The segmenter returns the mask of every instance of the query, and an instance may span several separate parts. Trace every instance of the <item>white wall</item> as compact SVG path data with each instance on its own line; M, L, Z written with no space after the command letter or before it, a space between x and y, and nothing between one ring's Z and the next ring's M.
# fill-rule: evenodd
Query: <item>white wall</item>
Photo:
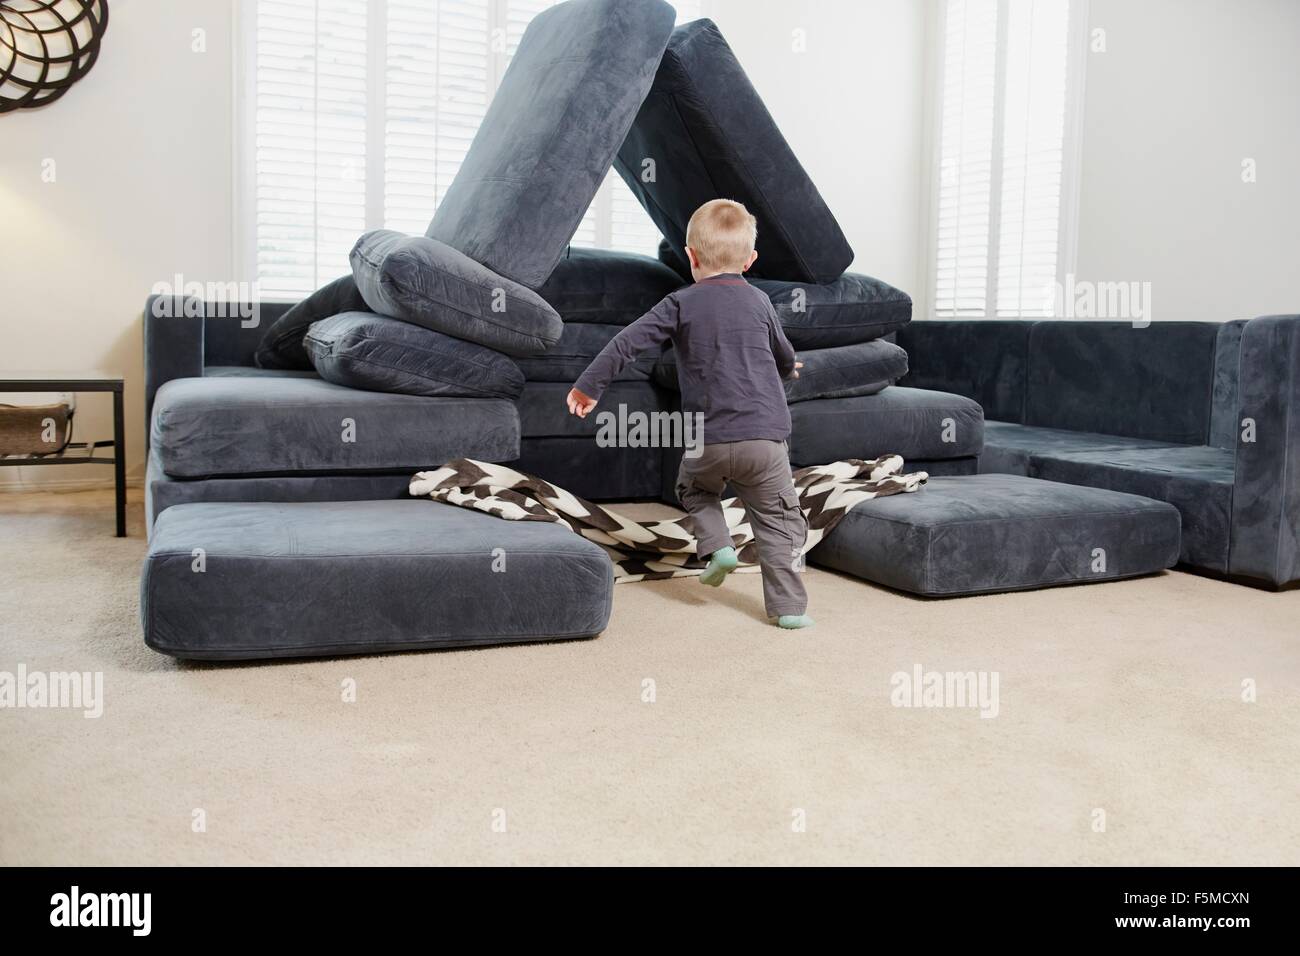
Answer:
M109 368L126 377L129 473L138 480L144 467L141 310L150 287L178 272L200 281L231 279L231 5L211 0L114 0L99 63L59 101L46 108L0 115L0 219L6 235L0 263L0 370ZM111 470L103 466L6 468L0 471L0 488L111 481ZM106 395L82 395L78 401L77 437L112 438L111 399ZM191 52L192 30L206 30L206 53ZM42 182L43 162L54 160L56 181Z
M1150 281L1155 320L1230 320L1277 312L1300 313L1300 144L1300 1L1288 0L1090 0L1090 28L1105 30L1106 52L1088 54L1084 123L1077 276L1094 281ZM1257 161L1257 183L1242 183L1242 159Z
M851 269L878 277L916 296L923 280L920 203L928 0L706 0L705 11L718 25L791 146L842 227L857 256ZM794 30L804 30L806 52L793 51Z

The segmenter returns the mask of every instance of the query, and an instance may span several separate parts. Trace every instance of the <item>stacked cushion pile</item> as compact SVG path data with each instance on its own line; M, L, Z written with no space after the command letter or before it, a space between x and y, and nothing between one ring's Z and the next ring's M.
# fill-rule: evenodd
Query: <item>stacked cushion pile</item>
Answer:
M672 30L673 10L660 0L569 0L533 19L461 168L424 237L379 230L362 235L351 252L351 271L283 314L268 330L255 359L266 369L309 370L335 385L437 398L514 399L520 415L520 466L592 496L609 487L628 497L659 493L658 449L595 448L596 421L570 417L563 399L574 381L617 333L691 278L683 253L687 221L698 206L720 195L743 202L758 219L757 262L746 278L768 298L805 367L786 387L791 405L865 400L887 389L907 372L907 354L886 337L910 321L910 297L879 279L846 271L854 256L836 220L779 131L714 23L702 19ZM612 163L665 237L657 257L571 247L567 243ZM602 406L646 412L674 410L678 401L672 350L666 349L627 366L603 398Z

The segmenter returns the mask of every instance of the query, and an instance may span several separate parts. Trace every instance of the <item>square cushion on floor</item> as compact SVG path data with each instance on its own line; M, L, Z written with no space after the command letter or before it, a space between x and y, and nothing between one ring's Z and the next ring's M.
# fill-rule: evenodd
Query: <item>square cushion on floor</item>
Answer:
M570 437L594 440L604 421L604 413L613 413L616 425L619 418L633 412L650 413L675 410L675 395L646 381L621 381L612 383L602 396L596 409L584 419L569 413L565 400L571 386L570 382L527 382L517 403L521 436L525 438Z
M1077 432L991 421L985 423L985 449L980 461L980 472L1009 473L1142 495L1176 505L1182 517L1181 562L1225 574L1228 564L1235 467L1233 450L1203 445L1182 445L1145 439Z
M793 403L823 398L838 398L877 394L907 373L907 354L894 344L880 340L855 345L799 352L797 359L804 364L797 378L785 380L784 385L788 403ZM669 348L660 356L653 358L650 365L655 383L667 388L679 390L674 350Z
M211 476L431 468L456 457L474 457L494 462L518 457L518 417L513 403L502 399L434 398L351 389L306 376L234 377L173 379L158 390L153 411L151 443L166 474L180 478L202 478Z
M541 12L529 23L462 164L435 213L427 233L496 272L536 290L551 273L600 186L652 82L676 17L673 8L661 0L569 0Z
M623 329L619 326L576 323L566 324L559 340L545 355L514 360L526 380L541 382L564 382L571 385L578 379L598 353ZM614 381L648 380L662 352L644 353L621 371Z
M623 326L636 320L670 293L682 287L684 283L674 271L655 259L631 253L571 247L537 293L555 309L566 323L592 323Z
M342 312L367 309L366 303L353 277L349 274L332 281L287 310L267 328L254 356L257 366L264 369L285 369L308 370L313 367L302 340L308 327L314 322Z
M840 276L853 260L853 252L822 197L785 140L713 21L702 18L674 29L651 88L617 156L615 167L675 251L685 248L685 230L691 214L706 201L722 197L740 201L757 218L759 259L751 273L756 276L803 282L831 282Z
M877 279L859 274L847 273L824 285L751 278L750 283L769 296L790 342L798 349L820 349L866 342L885 336L906 326L911 321L912 301L907 294Z
M563 325L556 311L534 291L497 274L448 245L426 237L409 237L391 230L378 230L363 234L353 247L350 258L356 283L370 310L517 356L542 354L559 339Z
M891 386L874 395L806 401L790 405L793 429L789 443L791 461L797 465L812 465L848 458L872 459L888 454L899 454L905 459L951 459L978 455L983 447L983 417L981 407L973 400L948 393Z
M304 341L321 378L332 383L358 389L437 397L516 398L523 386L523 373L506 355L489 348L396 319L365 312L348 312L311 324Z
M612 564L602 549L558 523L511 521L430 500L364 502L185 504L166 509L155 523L141 579L141 616L146 645L179 658L226 660L351 654L589 637L605 629L611 611ZM195 549L202 549L203 570L195 570Z
M1180 531L1179 512L1170 504L1135 495L1008 475L979 475L967 477L933 478L919 492L870 500L854 507L809 556L813 562L882 585L926 596L956 596L1110 580L1156 572L1173 566L1178 559Z

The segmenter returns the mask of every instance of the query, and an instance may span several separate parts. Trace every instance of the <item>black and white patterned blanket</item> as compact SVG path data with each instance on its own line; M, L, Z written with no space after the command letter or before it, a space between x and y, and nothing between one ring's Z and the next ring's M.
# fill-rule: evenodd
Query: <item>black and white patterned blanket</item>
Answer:
M607 550L613 562L616 583L701 574L706 564L695 556L696 543L689 516L651 521L635 521L579 497L538 478L501 465L463 458L451 461L439 469L417 473L409 485L410 494L481 511L509 520L560 522ZM794 481L809 530L803 554L819 543L848 511L863 500L919 490L929 476L924 472L902 474L903 459L895 454L870 461L851 459L795 470ZM746 510L738 498L726 498L721 504L741 563L737 571L758 571L757 550Z

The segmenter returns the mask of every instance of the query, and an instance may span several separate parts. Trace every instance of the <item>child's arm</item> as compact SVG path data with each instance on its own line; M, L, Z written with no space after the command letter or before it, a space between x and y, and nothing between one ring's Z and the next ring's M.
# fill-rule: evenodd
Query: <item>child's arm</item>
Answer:
M651 310L624 329L610 341L594 359L577 381L565 400L571 413L584 417L594 408L604 391L617 375L639 354L668 340L677 327L678 317L678 306L674 295L670 294L662 300Z
M770 344L781 379L798 378L797 368L802 367L802 363L797 362L795 351L785 334L774 309L769 305L768 316Z

